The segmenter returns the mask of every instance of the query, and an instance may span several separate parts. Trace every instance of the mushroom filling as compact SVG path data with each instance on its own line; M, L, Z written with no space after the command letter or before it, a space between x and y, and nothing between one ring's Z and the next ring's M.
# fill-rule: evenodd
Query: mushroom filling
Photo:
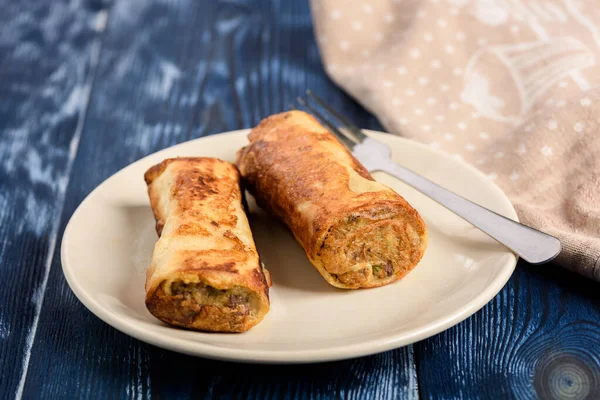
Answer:
M215 288L204 283L185 283L180 281L172 282L171 289L172 296L182 295L187 300L191 300L195 302L200 306L216 306L220 308L228 308L247 316L251 310L250 304L252 299L250 294L247 289L238 287L224 290Z
M345 284L358 284L369 279L386 280L400 272L409 268L418 252L419 238L410 222L405 220L401 215L390 213L384 209L375 211L372 215L351 215L344 221L333 226L324 241L319 253L320 258L329 266L328 272L337 280Z

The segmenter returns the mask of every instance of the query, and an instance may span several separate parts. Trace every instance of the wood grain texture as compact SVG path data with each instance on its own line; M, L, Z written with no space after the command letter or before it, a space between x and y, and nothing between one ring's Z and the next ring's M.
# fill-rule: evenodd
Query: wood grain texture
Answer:
M52 254L57 243L58 223L64 200L66 185L80 135L92 81L94 66L98 59L100 40L105 12L101 3L56 1L51 2L35 1L12 2L3 0L0 4L0 126L0 267L2 277L0 288L0 399L15 396L21 390L29 359L29 352L37 331L40 312L45 293Z
M260 366L212 361L185 356L142 343L111 328L88 311L73 295L62 274L57 246L68 219L85 196L112 173L147 154L182 141L227 130L251 127L265 116L284 110L305 88L311 88L364 127L378 129L375 121L325 77L313 36L308 5L303 1L117 0L108 14L108 3L79 2L25 3L0 0L0 97L0 121L0 266L3 276L0 286L0 398L11 398L18 391L23 365L28 366L22 398L186 398L193 397L286 398L430 398L434 399L537 398L599 398L600 381L600 301L598 285L551 266L530 267L522 263L502 292L474 316L444 333L409 347L355 360L304 366ZM92 74L94 48L98 49L106 15L109 17L96 72ZM89 108L86 96L95 76Z
M378 128L373 118L342 94L324 75L313 37L308 5L303 2L271 1L187 1L135 2L122 0L115 3L111 10L94 88L61 220L60 232L79 203L101 182L122 167L150 153L179 142L228 130L251 127L267 115L285 110L294 97L308 88L324 93L334 106L353 115L362 126ZM23 397L30 398L42 392L49 398L180 398L209 396L254 398L307 397L384 398L394 397L415 398L417 394L415 368L411 347L357 360L311 366L276 367L217 362L184 356L147 345L121 333L102 322L81 305L71 292L62 274L57 251L52 266L38 334L35 340Z
M261 399L327 399L331 398L358 399L366 398L371 399L417 398L416 376L412 368L406 369L413 363L412 351L397 350L353 360L308 365L288 366L267 366L240 364L203 360L190 357L183 357L174 353L161 351L153 348L151 372L152 388L152 396L159 398L187 398L191 397ZM183 368L171 368L180 363Z
M457 398L572 399L600 399L600 294L597 284L553 265L532 266L520 261L513 276L503 290L479 312L460 324L430 339L417 344L415 350L418 367L419 387L422 398L451 399Z

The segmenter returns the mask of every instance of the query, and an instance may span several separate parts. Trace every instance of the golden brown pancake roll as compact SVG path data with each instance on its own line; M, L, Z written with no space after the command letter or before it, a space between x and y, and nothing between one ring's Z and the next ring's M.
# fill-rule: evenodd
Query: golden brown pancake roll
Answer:
M328 283L338 288L355 289L381 286L399 280L416 266L424 254L427 244L426 226L417 211L402 197L390 188L374 180L368 172L336 138L310 115L300 111L290 111L268 117L252 130L249 136L249 144L238 152L237 165L258 205L284 222L304 249L310 261Z
M151 206L156 220L156 230L159 236L146 277L146 306L155 317L171 325L204 331L225 332L245 332L260 322L269 310L269 274L261 264L245 212L239 172L233 164L213 158L175 158L165 160L147 171L144 177L147 184Z

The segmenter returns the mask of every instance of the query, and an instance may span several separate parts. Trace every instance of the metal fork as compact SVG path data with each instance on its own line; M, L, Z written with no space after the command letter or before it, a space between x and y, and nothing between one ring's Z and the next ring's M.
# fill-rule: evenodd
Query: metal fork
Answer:
M401 180L434 200L516 253L519 257L532 264L543 264L552 260L561 252L561 243L557 238L519 223L472 202L446 189L391 160L391 149L385 144L367 135L345 117L330 107L320 98L309 90L306 95L339 121L344 129L339 129L334 123L301 97L296 100L307 109L325 125L351 152L369 172L383 171Z

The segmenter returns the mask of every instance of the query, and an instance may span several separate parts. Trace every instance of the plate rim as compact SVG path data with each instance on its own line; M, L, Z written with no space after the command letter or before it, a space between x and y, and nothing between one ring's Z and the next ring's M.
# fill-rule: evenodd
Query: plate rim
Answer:
M129 336L158 347L184 354L210 359L243 363L276 364L296 364L328 362L349 359L371 355L407 346L436 335L467 319L488 304L504 287L514 272L519 258L507 249L508 258L499 274L473 299L454 312L422 327L403 332L401 337L390 337L383 339L375 339L323 349L301 350L283 350L269 351L262 349L241 349L237 347L222 347L209 343L174 337L165 338L163 333L144 329L141 325L122 317L118 317L115 312L102 307L80 284L75 277L74 268L69 267L68 258L70 232L77 217L87 202L111 180L128 169L164 152L219 136L233 136L250 132L250 128L222 132L178 143L151 153L128 164L106 178L84 197L70 217L62 235L60 252L62 272L71 290L82 304L93 314L108 325ZM494 190L508 212L503 215L519 222L516 210L502 189L492 180L482 172L462 159L458 159L441 150L433 148L422 143L402 136L375 130L363 129L369 135L391 137L395 140L406 141L428 152L433 153L442 158L458 164L479 176Z

